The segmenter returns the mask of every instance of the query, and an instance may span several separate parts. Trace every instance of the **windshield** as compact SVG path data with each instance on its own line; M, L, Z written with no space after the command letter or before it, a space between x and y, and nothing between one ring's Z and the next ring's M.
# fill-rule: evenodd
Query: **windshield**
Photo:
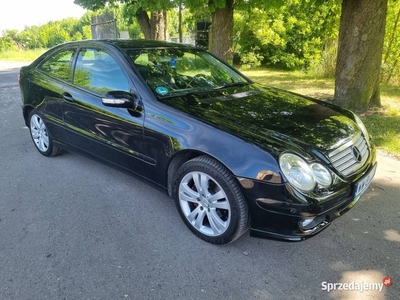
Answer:
M188 48L164 48L162 49L151 49L129 50L126 52L132 60L144 79L153 91L157 97L170 96L180 94L203 92L219 89L229 86L247 84L248 82L245 78L215 58L205 51Z

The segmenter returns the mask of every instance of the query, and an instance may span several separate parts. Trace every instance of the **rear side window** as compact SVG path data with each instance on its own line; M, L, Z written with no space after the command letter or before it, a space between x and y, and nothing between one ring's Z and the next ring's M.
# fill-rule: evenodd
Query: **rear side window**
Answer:
M71 71L72 61L74 56L75 50L68 50L62 51L55 54L39 66L39 69L53 76L64 80L71 81L71 77L72 73Z
M78 56L75 68L74 79L74 84L97 93L103 94L109 91L123 91L130 92L130 86L124 72L114 58L104 51L95 49L81 49Z

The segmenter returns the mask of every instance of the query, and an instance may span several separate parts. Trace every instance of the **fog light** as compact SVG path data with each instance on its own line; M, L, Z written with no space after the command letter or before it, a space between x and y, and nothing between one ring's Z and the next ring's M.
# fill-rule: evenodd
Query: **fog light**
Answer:
M305 219L305 220L298 222L301 224L299 224L302 230L303 229L307 229L305 228L313 222L313 219Z
M322 216L317 216L319 217L305 219L301 221L300 220L298 224L300 228L303 232L305 232L310 233L328 224L327 220L325 215L320 215Z

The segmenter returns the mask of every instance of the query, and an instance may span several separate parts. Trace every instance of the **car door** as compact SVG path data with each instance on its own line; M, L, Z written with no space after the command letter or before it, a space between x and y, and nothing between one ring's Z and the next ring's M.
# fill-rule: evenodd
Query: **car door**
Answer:
M29 81L30 88L28 97L30 98L29 103L36 107L40 112L47 125L49 131L56 142L64 142L68 139L65 133L61 105L63 99L62 95L65 84L71 81L72 77L72 63L76 49L67 48L69 49L62 49L50 54L44 61L40 63L32 74Z
M117 59L105 50L93 48L79 49L73 75L73 83L65 87L64 98L62 106L65 125L67 134L72 145L91 154L135 172L141 174L144 168L143 143L143 130L144 114L130 109L106 106L102 103L102 99L108 91L122 91L132 93L134 88Z

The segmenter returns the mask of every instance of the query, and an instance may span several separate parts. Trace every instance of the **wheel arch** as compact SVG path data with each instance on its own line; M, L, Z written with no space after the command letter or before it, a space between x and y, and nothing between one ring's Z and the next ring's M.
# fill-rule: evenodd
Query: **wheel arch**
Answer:
M205 154L201 152L194 150L184 150L175 154L171 159L168 165L166 177L167 179L167 189L169 197L173 198L173 188L174 180L176 176L176 174L180 167L186 162L194 158Z
M34 107L30 106L24 106L23 109L23 115L25 123L25 125L29 128L30 126L29 122L29 118L31 111L35 109Z
M190 150L186 149L175 154L171 159L168 165L166 179L167 177L167 189L169 197L173 198L173 194L174 182L177 173L179 169L183 164L192 159L204 155L214 159L222 165L234 176L234 174L231 169L222 162L222 161L208 153L205 153L201 151L195 150Z

